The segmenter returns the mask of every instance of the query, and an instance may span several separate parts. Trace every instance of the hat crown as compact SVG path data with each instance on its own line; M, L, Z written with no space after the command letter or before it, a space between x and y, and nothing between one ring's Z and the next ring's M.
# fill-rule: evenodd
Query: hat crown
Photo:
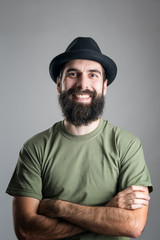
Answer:
M87 50L91 50L96 52L101 53L101 51L98 45L97 44L92 38L88 37L78 37L72 41L68 47L67 46L66 52L75 51Z

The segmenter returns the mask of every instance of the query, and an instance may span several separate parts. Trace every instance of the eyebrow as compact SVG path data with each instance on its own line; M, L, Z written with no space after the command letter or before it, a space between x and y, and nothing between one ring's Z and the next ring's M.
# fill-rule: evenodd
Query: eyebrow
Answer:
M98 73L101 75L102 75L100 71L96 69L92 69L90 70L89 71L89 72L93 72Z
M79 72L81 71L76 68L70 68L68 69L67 69L66 73L70 72L71 71L75 71Z
M76 68L70 68L68 69L67 69L66 73L73 71L80 72L80 70ZM100 74L101 75L102 75L100 71L96 69L91 69L87 71L90 72L95 72Z

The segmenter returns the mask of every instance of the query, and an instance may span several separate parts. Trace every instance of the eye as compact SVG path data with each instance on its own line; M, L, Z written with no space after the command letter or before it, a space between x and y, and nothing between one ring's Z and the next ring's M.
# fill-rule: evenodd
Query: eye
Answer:
M69 77L70 77L74 78L78 76L79 75L75 72L70 72L66 75Z
M98 78L98 75L94 73L91 73L90 76L92 78Z

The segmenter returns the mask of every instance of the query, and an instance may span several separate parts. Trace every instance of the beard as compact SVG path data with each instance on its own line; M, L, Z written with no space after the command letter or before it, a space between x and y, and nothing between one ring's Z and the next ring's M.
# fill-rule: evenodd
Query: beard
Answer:
M98 94L94 91L87 90L83 90L80 88L72 88L67 91L63 91L63 92L59 94L59 103L61 107L63 115L67 121L71 123L76 126L88 125L92 122L96 120L102 115L105 103L104 95L103 94L103 90L101 95L96 95ZM87 104L79 103L75 101L71 96L77 94L89 94L91 97L91 103Z

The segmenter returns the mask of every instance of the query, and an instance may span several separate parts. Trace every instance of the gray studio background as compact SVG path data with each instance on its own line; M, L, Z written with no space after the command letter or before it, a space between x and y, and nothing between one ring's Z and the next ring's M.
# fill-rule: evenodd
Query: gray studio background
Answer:
M13 172L18 156L19 151L23 143L33 135L50 127L57 121L62 119L57 100L56 86L49 77L48 66L51 59L58 54L64 51L70 42L77 36L91 36L97 41L103 53L113 58L118 66L118 75L115 81L108 89L107 101L103 118L137 135L142 141L146 160L154 187L154 191L151 195L149 214L145 230L139 239L152 240L159 240L160 207L159 209L160 190L159 186L160 180L159 174L160 166L160 129L159 125L160 119L160 82L159 77L160 69L160 0L54 0L0 0L0 107L1 121L0 128L0 165L0 240L16 240L12 224L12 212L11 208L12 198L4 193Z

